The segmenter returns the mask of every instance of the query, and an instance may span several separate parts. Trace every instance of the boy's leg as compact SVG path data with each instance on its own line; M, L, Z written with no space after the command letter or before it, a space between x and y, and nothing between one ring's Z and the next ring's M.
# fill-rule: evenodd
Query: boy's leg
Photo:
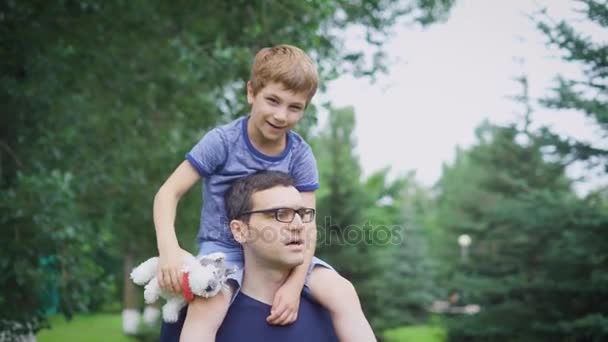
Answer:
M181 333L180 342L211 342L215 341L216 334L224 319L229 308L230 301L234 290L230 287L230 291L221 291L216 295L208 299L197 297L189 303L185 321Z
M312 271L307 285L310 289L313 296L322 306L328 310L331 316L334 328L340 341L358 341L365 342L376 341L376 339L370 325L364 315L360 303L358 296L354 287L348 280L339 275L336 271L322 267L315 267Z

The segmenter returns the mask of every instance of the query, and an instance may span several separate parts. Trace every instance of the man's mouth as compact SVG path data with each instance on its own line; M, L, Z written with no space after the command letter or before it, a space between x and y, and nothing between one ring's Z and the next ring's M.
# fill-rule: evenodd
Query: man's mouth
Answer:
M285 245L290 246L299 246L303 245L304 242L303 239L291 239L285 243Z

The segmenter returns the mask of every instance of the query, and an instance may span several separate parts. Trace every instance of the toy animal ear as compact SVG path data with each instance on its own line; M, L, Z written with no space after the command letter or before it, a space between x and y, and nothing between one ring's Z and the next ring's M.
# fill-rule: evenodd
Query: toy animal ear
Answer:
M238 268L235 266L228 268L225 269L225 276L228 276L237 272Z
M222 265L225 258L225 254L218 252L214 253L212 253L201 257L200 260L201 265L206 266L212 264L213 264L218 267Z

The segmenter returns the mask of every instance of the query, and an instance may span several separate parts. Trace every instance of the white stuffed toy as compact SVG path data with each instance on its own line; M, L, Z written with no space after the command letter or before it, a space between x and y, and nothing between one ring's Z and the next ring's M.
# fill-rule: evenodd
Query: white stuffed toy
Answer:
M227 289L226 281L228 276L237 270L233 268L227 269L224 264L225 255L222 253L214 253L203 256L198 259L189 254L184 259L184 265L182 271L182 287L184 294L177 294L166 292L160 289L158 282L157 276L159 257L154 257L149 259L133 269L130 276L134 283L141 285L145 285L144 296L145 303L151 304L158 300L159 296L167 300L167 302L162 308L162 313L163 319L167 322L175 322L178 318L179 312L187 303L193 299L195 295L207 298L211 297L217 294L220 290Z

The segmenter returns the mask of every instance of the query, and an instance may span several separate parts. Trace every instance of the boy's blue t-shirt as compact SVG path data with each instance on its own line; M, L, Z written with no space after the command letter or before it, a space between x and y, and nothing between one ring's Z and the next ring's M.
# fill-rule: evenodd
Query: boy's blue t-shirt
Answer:
M247 131L247 124L249 117L247 116L211 130L186 154L186 158L199 173L203 179L202 191L203 201L199 231L197 238L200 243L204 241L213 241L225 248L240 248L239 244L235 241L229 229L224 203L224 193L235 180L260 171L266 170L281 171L287 173L294 179L296 187L299 191L313 191L319 188L318 172L315 158L309 145L296 132L288 131L286 147L282 154L277 156L269 156L262 153L255 148L249 139Z
M320 305L313 301L308 295L304 294L301 298L297 320L292 324L285 326L270 325L265 321L270 312L271 306L256 300L240 292L231 306L222 324L217 333L216 342L230 342L245 341L254 342L283 341L298 342L303 341L334 342L338 341L329 313ZM161 342L179 341L187 310L184 307L176 323L163 323L161 330Z

